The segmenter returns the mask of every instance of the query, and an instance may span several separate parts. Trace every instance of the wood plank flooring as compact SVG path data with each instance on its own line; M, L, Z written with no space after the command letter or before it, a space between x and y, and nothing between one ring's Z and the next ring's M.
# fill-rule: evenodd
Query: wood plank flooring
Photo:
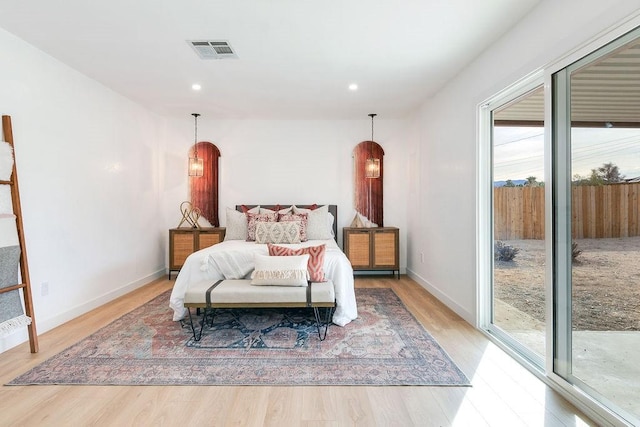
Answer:
M369 277L356 279L356 286L392 288L415 316L435 338L471 380L473 387L419 387L413 386L379 387L345 386L327 387L211 386L0 386L0 426L168 426L189 425L212 426L347 426L351 425L374 426L568 426L595 425L567 401L540 381L407 276L400 279ZM152 283L40 336L40 353L30 354L27 342L0 355L0 383L5 383L166 290L171 288L174 282L164 279Z

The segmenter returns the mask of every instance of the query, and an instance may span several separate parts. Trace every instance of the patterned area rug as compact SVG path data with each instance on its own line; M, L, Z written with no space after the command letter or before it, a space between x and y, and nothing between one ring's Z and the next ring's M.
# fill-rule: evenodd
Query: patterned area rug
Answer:
M261 310L222 310L216 313L211 327L207 318L201 341L194 342L189 322L174 322L168 305L169 291L113 322L90 336L11 381L8 385L36 384L149 385L447 385L466 386L470 382L445 352L408 311L391 289L357 289L356 293L359 318L344 327L330 325L326 341L319 341L312 311L279 309Z

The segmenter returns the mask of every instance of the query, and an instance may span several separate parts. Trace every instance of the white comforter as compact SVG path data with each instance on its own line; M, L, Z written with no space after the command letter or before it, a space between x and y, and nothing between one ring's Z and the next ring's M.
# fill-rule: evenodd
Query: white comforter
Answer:
M187 313L184 307L184 296L190 284L202 281L230 278L240 278L250 275L254 267L253 257L255 253L268 254L267 245L237 240L229 240L191 254L186 260L176 279L170 299L170 306L174 311L173 320L177 321L183 318ZM294 248L326 244L326 249L324 263L325 276L334 282L336 298L336 309L333 315L333 323L343 327L357 317L357 310L354 287L353 271L350 263L335 241L335 240L308 241L300 244L282 245Z

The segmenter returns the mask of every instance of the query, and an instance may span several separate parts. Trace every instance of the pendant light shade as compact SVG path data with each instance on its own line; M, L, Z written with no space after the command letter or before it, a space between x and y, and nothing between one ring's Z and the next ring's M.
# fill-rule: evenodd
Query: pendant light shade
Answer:
M366 160L365 169L365 177L368 178L379 178L380 174L380 159L371 157Z
M203 171L204 167L202 158L190 157L189 160L189 176L199 177L203 176Z
M368 115L371 117L371 136L369 157L366 159L365 166L365 177L373 179L380 177L380 159L373 157L374 128L374 118L377 114L372 113Z
M192 116L194 116L195 127L194 136L194 140L193 155L189 157L189 163L188 172L189 176L195 177L199 177L203 176L204 169L203 158L198 158L197 149L197 120L200 114L196 113L192 113Z

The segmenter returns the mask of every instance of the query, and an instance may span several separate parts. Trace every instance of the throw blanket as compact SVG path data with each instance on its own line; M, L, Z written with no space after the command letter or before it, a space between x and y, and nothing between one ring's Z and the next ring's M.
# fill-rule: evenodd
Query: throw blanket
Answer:
M234 251L229 251L227 252L215 252L204 255L201 267L201 271L208 271L211 265L216 271L220 272L225 279L244 279L254 268L254 255L252 252Z
M0 288L5 288L18 284L19 277L18 272L19 268L20 249L17 236L15 216L6 214L0 214ZM31 324L31 319L24 315L23 307L21 301L19 290L12 291L0 294L0 337L4 337L19 328Z

